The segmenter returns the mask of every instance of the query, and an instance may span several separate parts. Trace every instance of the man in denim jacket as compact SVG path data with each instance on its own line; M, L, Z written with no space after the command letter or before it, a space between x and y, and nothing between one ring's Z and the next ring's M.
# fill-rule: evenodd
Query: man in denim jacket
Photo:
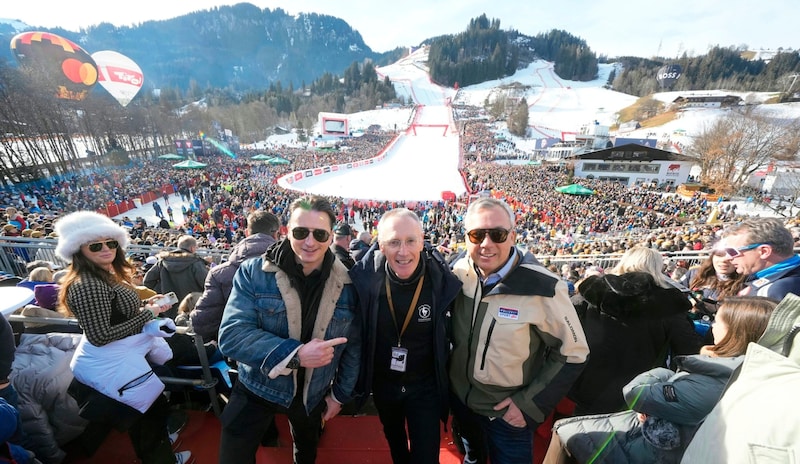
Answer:
M238 362L239 378L221 418L222 430L219 463L255 463L255 454L264 431L276 413L286 414L292 426L295 463L315 463L321 421L331 419L340 412L342 404L350 400L359 372L361 342L360 337L360 317L357 311L357 298L346 269L329 249L335 216L330 204L324 197L310 196L299 199L290 204L289 237L271 246L263 256L244 262L235 275L231 294L224 312L219 334L220 348L224 354Z

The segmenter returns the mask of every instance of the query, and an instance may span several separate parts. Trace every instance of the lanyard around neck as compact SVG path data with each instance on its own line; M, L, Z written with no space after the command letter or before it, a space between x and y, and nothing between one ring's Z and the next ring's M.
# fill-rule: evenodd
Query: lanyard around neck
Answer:
M416 289L405 318L402 329L398 330L396 316L392 298L391 289L388 276L385 279L385 287L389 309L397 332L398 340L398 346L401 346L401 337L409 325L413 312L413 310L416 305L422 289L424 278L424 273L420 278L416 287Z

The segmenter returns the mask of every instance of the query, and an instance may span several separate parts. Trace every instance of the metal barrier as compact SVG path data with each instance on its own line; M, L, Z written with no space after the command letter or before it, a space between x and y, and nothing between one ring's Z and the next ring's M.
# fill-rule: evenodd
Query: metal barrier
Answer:
M35 239L20 237L4 237L0 238L0 272L21 277L27 276L26 264L36 260L42 260L49 261L63 267L67 264L54 254L58 239L50 238L43 239L39 238ZM219 264L226 261L230 252L229 250L208 249L198 248L196 254L204 258L210 257L212 262ZM138 254L153 255L166 249L166 247L131 244L127 249L128 256Z
M622 255L620 252L613 254L570 255L537 255L537 259L541 262L547 264L555 264L559 267L564 264L589 264L602 267L604 269L608 269L614 267L620 259ZM665 264L670 262L685 261L689 267L701 264L708 256L711 250L702 250L698 251L660 252L664 259Z

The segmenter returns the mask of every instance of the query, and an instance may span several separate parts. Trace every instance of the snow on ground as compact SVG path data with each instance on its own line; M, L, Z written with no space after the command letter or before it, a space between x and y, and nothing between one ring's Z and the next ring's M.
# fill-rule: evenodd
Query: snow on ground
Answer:
M483 107L487 98L492 97L516 83L526 88L521 95L525 97L529 107L529 123L534 129L534 137L561 136L561 132L575 132L583 125L597 121L601 124L610 126L616 123L618 111L636 102L637 97L603 88L611 72L615 68L615 64L599 64L598 77L592 81L582 82L561 79L554 71L552 62L537 60L509 77L461 88L455 103Z
M455 95L455 90L442 87L430 81L426 68L422 64L427 56L424 48L392 65L378 68L379 78L389 77L401 95L412 98L419 106L415 114L403 109L379 110L359 113L359 118L350 119L360 126L371 125L365 118L381 114L398 115L400 119L387 123L405 129L413 119L416 125L400 136L397 141L388 151L385 159L372 165L349 170L345 169L300 180L291 184L291 188L306 192L339 196L353 199L400 200L440 200L443 191L451 191L458 195L465 194L466 188L458 169L460 147L458 134L452 124L450 109L445 103ZM383 126L387 122L377 122Z
M175 224L179 226L185 223L185 219L182 213L182 206L189 210L192 204L182 201L179 193L168 196L169 204L166 203L162 197L157 200L162 209L164 216L168 218L167 213L167 205L173 207L173 216ZM141 206L128 211L113 218L117 219L121 219L126 216L133 220L139 217L143 218L147 222L148 226L155 226L159 223L160 219L155 213L152 201Z
M370 166L321 175L295 182L292 187L307 193L335 195L350 199L369 199L393 201L404 200L440 200L444 191L451 191L458 195L464 194L466 189L458 170L458 137L452 133L443 134L443 129L439 127L421 127L416 129L417 135L403 135L389 152L385 160Z
M533 150L536 136L561 136L561 132L575 132L583 125L596 121L604 125L613 125L620 110L634 103L638 98L603 88L612 70L618 69L616 64L599 64L598 76L594 81L582 82L563 80L556 75L551 62L537 61L505 78L461 88L458 92L432 83L427 72L427 49L423 47L392 65L378 68L379 79L389 76L398 94L423 106L417 117L417 124L444 125L451 123L446 103L449 98L455 103L483 107L487 98L505 91L513 84L525 90L513 93L525 97L529 105L529 121L535 136L529 139L510 137L500 123L495 128L515 142L517 148ZM457 136L438 127L425 128L417 127L415 132L402 135L383 161L367 167L330 173L297 182L292 186L304 191L353 198L367 198L387 200L407 200L440 199L442 191L464 192L465 188L457 171L459 145ZM633 138L666 138L685 146L691 143L692 137L730 110L697 108L680 111L676 119L656 128L641 129L624 135ZM376 123L385 129L404 130L411 122L415 114L408 107L365 111L349 115L351 128L358 131ZM671 103L678 95L701 94L735 94L750 103L763 103L775 94L766 92L729 92L721 90L690 92L663 92L655 94L654 98ZM774 118L790 120L800 117L800 103L760 105L757 109ZM270 137L262 146L277 148L283 145L299 145L294 134ZM775 215L770 209L739 201L738 210L764 216Z

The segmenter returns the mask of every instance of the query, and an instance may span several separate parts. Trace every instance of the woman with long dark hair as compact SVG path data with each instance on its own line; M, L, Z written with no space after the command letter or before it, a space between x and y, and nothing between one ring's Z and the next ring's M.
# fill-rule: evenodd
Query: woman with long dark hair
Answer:
M55 228L58 238L56 254L70 264L59 293L60 309L68 315L76 317L83 331L83 336L71 364L75 379L69 390L81 408L81 415L92 422L91 430L101 437L111 426L127 430L136 453L144 464L183 464L191 457L191 451L173 452L167 429L168 405L163 393L164 386L153 372L147 360L160 364L172 357L172 351L164 340L175 327L171 319L156 319L157 315L169 309L171 304L158 305L159 294L142 303L132 283L135 268L126 259L124 251L130 241L127 231L105 216L94 212L81 211L67 215L57 222Z
M729 296L735 296L744 286L747 275L739 274L724 250L714 248L709 255L699 266L691 268L680 281L692 292L701 292L703 299L718 301ZM717 308L707 308L712 312Z

